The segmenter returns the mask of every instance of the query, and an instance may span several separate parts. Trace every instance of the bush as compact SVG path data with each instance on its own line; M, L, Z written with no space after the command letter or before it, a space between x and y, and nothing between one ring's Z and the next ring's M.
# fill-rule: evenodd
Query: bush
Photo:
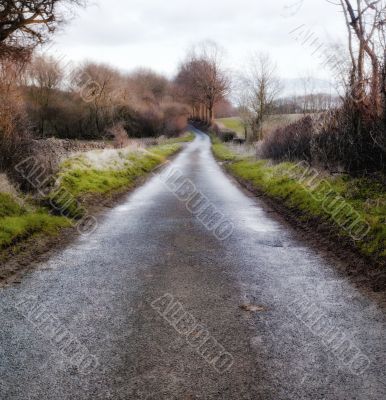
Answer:
M386 124L383 118L373 116L358 108L347 99L343 107L316 117L307 116L283 128L277 129L265 138L260 147L260 157L269 158L280 161L304 160L330 170L342 170L352 174L360 174L379 171L386 172Z
M177 136L182 133L187 128L189 112L186 106L176 103L166 103L162 105L164 124L164 133L168 136Z
M237 136L235 132L229 130L225 130L221 132L220 133L220 139L224 142L232 142Z
M311 153L312 139L315 133L315 122L311 116L307 116L297 121L292 123L285 127L276 129L264 139L260 149L261 155L264 158L271 158L275 160L306 160L311 161L312 156Z
M366 112L358 110L350 101L346 101L345 105L341 108L327 115L321 123L317 133L313 139L312 147L314 161L320 163L330 169L341 167L346 171L354 174L379 171L386 171L386 125L382 118L366 115Z
M129 141L127 133L123 126L123 123L118 123L114 125L109 129L108 128L108 133L112 136L115 148L122 148L127 146Z
M215 135L223 142L232 142L237 136L236 132L226 128L221 128L217 125L219 124L214 124L212 128L211 128Z
M87 63L71 71L70 90L63 90L63 78L58 62L52 59L43 59L39 57L34 60L29 70L29 85L23 87L23 96L34 136L42 138L53 137L65 139L104 139L110 128L122 122L122 126L126 131L129 137L141 138L146 137L156 137L164 134L172 136L176 135L186 128L189 111L185 106L173 102L173 84L163 77L150 71L142 70L126 75L106 65Z

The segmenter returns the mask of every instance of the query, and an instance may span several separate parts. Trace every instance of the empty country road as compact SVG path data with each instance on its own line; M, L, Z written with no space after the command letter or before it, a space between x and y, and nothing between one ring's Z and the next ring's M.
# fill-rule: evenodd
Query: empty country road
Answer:
M378 400L386 398L386 340L385 295L360 288L339 272L334 257L324 255L304 241L269 206L242 189L223 173L211 154L209 137L196 130L196 138L173 161L101 218L97 230L88 236L81 237L26 276L21 283L0 289L0 400L162 399L339 400ZM192 192L212 210L209 216L199 212L199 202L188 201ZM184 188L177 191L178 183L184 182Z

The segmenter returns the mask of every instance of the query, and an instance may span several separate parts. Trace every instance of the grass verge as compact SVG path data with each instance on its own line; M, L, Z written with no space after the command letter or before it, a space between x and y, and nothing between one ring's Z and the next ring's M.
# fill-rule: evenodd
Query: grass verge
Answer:
M165 140L162 145L154 146L142 151L127 151L123 150L117 153L119 165L112 164L109 168L99 168L82 155L67 160L63 163L57 180L57 184L51 192L43 202L43 206L34 202L25 202L26 205L22 205L20 200L8 194L0 193L0 249L5 249L35 235L41 234L48 236L53 236L58 234L62 228L68 227L73 224L73 219L78 219L87 213L87 209L91 200L95 201L113 193L126 191L134 186L137 179L147 174L181 149L183 143L193 140L194 135L190 134L179 138Z
M363 255L371 258L381 264L386 264L386 193L384 184L379 180L371 178L355 178L345 175L338 175L334 176L321 173L303 163L297 164L287 162L273 165L269 160L257 160L253 157L245 157L234 153L224 144L219 142L215 139L213 145L213 153L218 160L224 161L225 168L234 176L252 188L279 202L292 212L302 222L318 222L326 225L340 237L350 241L351 245Z
M146 150L142 150L125 152L118 152L118 160L114 160L108 166L101 169L94 162L90 163L90 161L82 155L66 160L61 167L61 171L58 176L57 185L48 198L48 202L52 207L68 217L73 218L81 218L87 211L88 204L103 196L112 195L131 188L135 185L137 179L146 175L167 160L167 158L178 152L181 148L181 142L179 138L177 143L169 143L151 147Z
M70 225L70 221L63 217L54 216L49 214L48 210L43 208L35 209L28 208L21 206L15 198L7 194L0 193L0 248L4 248L12 245L21 240L36 234L42 233L48 235L54 235L58 233L60 229Z

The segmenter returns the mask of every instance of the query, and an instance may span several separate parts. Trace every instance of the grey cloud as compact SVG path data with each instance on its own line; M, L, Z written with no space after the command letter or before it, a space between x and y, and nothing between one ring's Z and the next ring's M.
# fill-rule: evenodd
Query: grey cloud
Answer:
M166 2L159 0L95 0L98 4L80 12L76 19L69 24L57 40L59 48L71 57L78 58L82 57L103 61L107 54L111 65L115 63L122 68L132 68L136 65L148 65L153 52L158 58L148 66L171 73L170 66L176 64L182 58L186 48L195 42L208 38L218 41L227 51L230 65L238 64L250 51L269 50L283 71L294 78L297 68L307 65L307 68L318 69L318 64L307 47L296 42L289 32L301 24L309 25L325 41L332 37L345 39L345 29L337 9L325 0L304 0L303 5L297 0L273 0L269 2L252 0L170 0ZM297 54L296 65L287 57L292 54ZM128 55L128 61L124 61L123 53Z

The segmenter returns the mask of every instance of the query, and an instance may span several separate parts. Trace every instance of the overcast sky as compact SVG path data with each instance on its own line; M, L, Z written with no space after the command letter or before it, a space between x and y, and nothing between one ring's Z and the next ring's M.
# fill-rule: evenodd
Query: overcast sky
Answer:
M269 51L277 63L282 77L287 78L298 78L309 74L321 78L328 78L331 73L327 68L321 66L319 55L322 51L316 49L322 45L326 49L331 42L345 41L345 27L339 9L325 0L179 0L91 0L95 3L83 10L56 35L54 45L48 52L62 58L77 61L86 59L108 63L124 70L130 70L140 66L148 67L171 76L175 73L178 63L182 60L187 49L195 43L207 39L214 40L225 49L227 67L233 70L244 67L248 55L254 52ZM308 30L314 36L303 46L302 39ZM317 40L312 46L310 42Z

